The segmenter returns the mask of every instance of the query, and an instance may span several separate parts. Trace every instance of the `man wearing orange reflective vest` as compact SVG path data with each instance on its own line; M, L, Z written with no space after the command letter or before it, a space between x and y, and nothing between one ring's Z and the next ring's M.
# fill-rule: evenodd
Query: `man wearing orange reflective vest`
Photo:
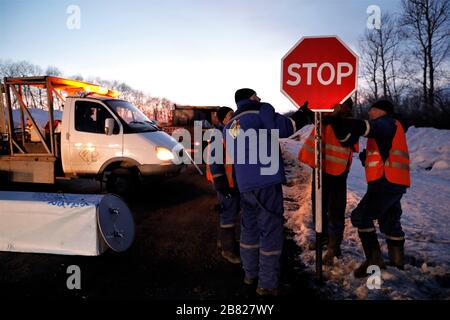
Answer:
M324 125L323 134L323 161L322 203L322 212L323 230L324 238L328 238L327 250L323 258L323 262L328 265L332 264L335 257L341 257L341 252L340 248L343 237L345 221L345 215L347 192L347 178L351 165L353 152L359 152L358 141L359 137L350 135L339 127L332 124ZM311 167L315 169L315 129L313 129L299 153L299 160ZM341 105L335 106L334 111L332 115L339 117L350 117L353 104L352 99L348 99ZM314 179L312 179L313 184L312 191L312 198L314 195Z
M354 272L355 277L360 278L368 276L367 270L370 265L377 265L381 268L386 268L381 252L373 220L378 220L380 231L385 234L388 250L390 264L400 269L404 269L404 245L405 239L400 220L402 212L400 200L410 185L409 156L405 133L402 124L393 117L394 108L391 102L386 100L381 100L374 103L369 110L369 121L353 119L344 120L332 117L329 121L346 129L352 135L368 137L366 149L360 154L360 158L365 168L365 173L368 186L366 193L352 213L351 218L353 226L357 227L366 259Z
M218 159L222 161L210 161L206 168L206 175L208 180L213 183L216 191L219 202L220 224L218 239L218 245L221 250L221 254L229 263L238 264L241 262L235 243L235 226L240 210L240 196L238 188L234 181L233 165L224 159ZM217 113L219 123L216 127L222 135L223 128L233 116L234 112L230 107L220 107ZM224 146L222 155L224 156L226 151ZM211 158L216 155L210 154Z

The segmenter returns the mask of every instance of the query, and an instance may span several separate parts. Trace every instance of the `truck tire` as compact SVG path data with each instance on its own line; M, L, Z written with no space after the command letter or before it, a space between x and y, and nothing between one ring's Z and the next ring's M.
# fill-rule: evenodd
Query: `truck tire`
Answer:
M112 171L109 175L106 182L106 189L108 193L113 193L125 198L128 198L136 191L138 183L138 177L136 173L129 169L121 168L117 168Z

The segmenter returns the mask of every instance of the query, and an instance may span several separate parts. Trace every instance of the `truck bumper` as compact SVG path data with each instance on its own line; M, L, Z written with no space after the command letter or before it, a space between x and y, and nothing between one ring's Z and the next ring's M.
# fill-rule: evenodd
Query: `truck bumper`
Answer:
M176 165L172 163L167 163L169 164L149 164L137 166L140 172L142 177L161 176L173 176L178 174L182 172L186 169L186 164Z

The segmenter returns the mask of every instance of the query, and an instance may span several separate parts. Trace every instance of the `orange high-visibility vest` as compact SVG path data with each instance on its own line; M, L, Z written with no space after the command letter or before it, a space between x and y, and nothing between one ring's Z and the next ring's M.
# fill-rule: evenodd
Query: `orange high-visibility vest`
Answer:
M223 163L225 173L227 178L228 182L230 188L234 188L233 169L233 164L231 164L231 161L226 151L225 145L223 139L222 142L224 146L224 150L226 157L224 165ZM216 176L211 173L210 166L211 165L207 164L206 169L206 176L207 180L213 183ZM209 152L210 144L208 144L208 154L210 154ZM217 175L220 176L221 174Z
M357 142L353 147L343 147L335 135L331 125L324 126L323 145L323 153L324 155L323 168L326 173L332 175L337 176L343 173L348 168L350 168L352 161L352 152L359 152L359 146ZM315 168L315 129L313 128L310 135L306 140L302 148L299 153L298 159L312 168Z
M409 187L410 185L409 158L409 153L405 134L401 124L396 120L397 129L393 140L391 149L388 158L384 163L375 140L374 138L368 138L366 149L367 155L365 163L365 170L367 182L375 181L381 178L384 174L387 180L392 183L402 185Z

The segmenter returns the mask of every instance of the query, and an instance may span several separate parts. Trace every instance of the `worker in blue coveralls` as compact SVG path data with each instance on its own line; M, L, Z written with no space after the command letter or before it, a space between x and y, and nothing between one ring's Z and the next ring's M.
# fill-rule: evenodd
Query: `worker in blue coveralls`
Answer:
M245 274L244 283L249 285L257 283L256 294L261 295L278 295L279 289L280 257L282 253L284 236L283 232L284 216L282 184L286 182L285 174L278 139L288 137L309 122L303 110L306 105L289 117L284 116L276 112L273 106L267 103L263 103L254 90L247 88L236 90L235 99L238 108L233 117L224 128L224 137L226 141L226 150L232 159L237 183L241 197L241 223L240 254ZM261 157L259 153L265 156Z

